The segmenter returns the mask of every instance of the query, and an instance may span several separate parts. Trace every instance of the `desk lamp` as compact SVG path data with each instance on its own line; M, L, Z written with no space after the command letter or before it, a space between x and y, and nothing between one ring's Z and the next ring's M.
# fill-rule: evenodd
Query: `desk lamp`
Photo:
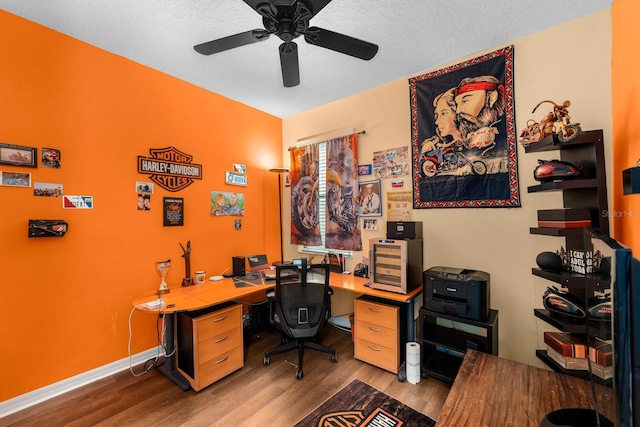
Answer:
M278 173L278 179L279 211L280 241L280 260L272 264L285 264L284 260L283 249L283 227L282 204L282 185L281 178L282 174L290 171L286 168L273 168L268 171Z

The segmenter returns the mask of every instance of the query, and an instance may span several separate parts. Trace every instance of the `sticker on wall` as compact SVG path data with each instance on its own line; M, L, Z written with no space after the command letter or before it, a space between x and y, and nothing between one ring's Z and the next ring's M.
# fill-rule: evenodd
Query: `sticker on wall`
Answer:
M234 185L242 186L246 186L247 184L247 176L244 174L239 174L230 172L226 172L225 180L227 184Z
M52 148L42 148L41 159L41 163L42 167L48 168L59 169L61 168L61 154L60 150Z
M164 197L163 199L164 215L163 220L164 218L163 225L166 226L184 226L184 198Z
M62 200L62 204L64 209L93 209L94 205L93 196L66 195L63 195Z
M138 156L138 173L147 174L152 181L168 191L175 192L179 191L187 187L193 183L195 179L202 180L202 165L192 163L193 156L182 152L172 146L160 149L149 149L151 157Z
M242 174L246 174L246 165L242 164L233 164L233 172L235 173Z
M232 192L219 192L213 191L211 197L211 213L215 216L244 216L244 194Z
M21 187L31 187L31 173L23 173L3 171L0 174L0 185L4 186Z
M395 180L391 180L391 187L394 189L400 189L404 188L404 180L400 179L393 179Z
M154 184L149 182L136 181L136 190L134 190L138 193L147 194L153 194L154 192Z
M34 196L49 197L61 197L63 194L63 184L52 183L34 182Z

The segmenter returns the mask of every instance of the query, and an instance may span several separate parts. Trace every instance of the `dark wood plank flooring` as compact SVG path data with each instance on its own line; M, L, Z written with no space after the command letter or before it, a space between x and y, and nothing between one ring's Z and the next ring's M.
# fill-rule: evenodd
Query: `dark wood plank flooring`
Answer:
M305 351L304 366L304 378L298 381L295 376L297 357L296 351L271 356L270 366L263 366L264 351L278 345L281 337L274 331L262 331L259 339L251 341L246 347L245 367L197 393L192 390L184 392L156 370L136 378L127 370L49 400L40 404L0 419L0 426L23 426L28 425L59 426L291 426L355 378L361 380L434 419L438 417L451 386L431 378L423 379L417 384L399 382L396 375L354 359L351 335L328 326L323 331L324 343L335 348L338 355L338 363L332 363L328 354L310 350Z

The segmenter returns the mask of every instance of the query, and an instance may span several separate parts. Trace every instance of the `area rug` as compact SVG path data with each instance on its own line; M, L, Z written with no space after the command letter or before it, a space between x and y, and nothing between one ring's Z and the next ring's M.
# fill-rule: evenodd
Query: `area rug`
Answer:
M412 426L429 427L435 426L435 421L407 406L365 383L356 379L331 397L321 405L298 422L294 427L372 427L376 426L395 427L408 427Z

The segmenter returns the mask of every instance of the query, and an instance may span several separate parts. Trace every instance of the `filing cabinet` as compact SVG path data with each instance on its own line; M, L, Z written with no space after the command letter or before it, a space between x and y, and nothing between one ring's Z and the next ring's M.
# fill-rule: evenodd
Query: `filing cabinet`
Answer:
M394 373L398 372L403 361L401 347L400 307L381 302L376 300L364 297L359 297L354 302L354 357L363 361Z
M177 365L177 370L187 379L194 390L198 391L244 366L242 311L242 304L231 303L205 310L178 313L176 326L178 330Z

